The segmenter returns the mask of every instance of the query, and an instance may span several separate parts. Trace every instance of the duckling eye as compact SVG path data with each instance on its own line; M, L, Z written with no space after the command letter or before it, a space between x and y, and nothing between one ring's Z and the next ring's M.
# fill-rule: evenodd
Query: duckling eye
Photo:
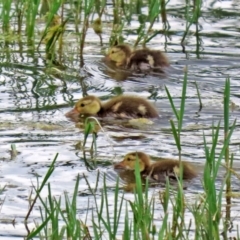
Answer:
M114 54L115 52L113 49L111 53Z
M86 105L83 103L82 102L80 106L83 107Z
M129 158L127 158L127 161L131 161L131 159Z

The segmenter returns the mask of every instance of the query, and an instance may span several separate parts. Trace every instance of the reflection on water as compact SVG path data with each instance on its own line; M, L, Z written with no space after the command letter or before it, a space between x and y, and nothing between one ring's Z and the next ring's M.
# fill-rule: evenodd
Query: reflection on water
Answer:
M239 116L240 103L239 96L240 75L239 70L239 31L238 27L239 17L238 10L240 6L237 1L208 1L204 3L202 15L199 19L199 35L195 34L196 28L192 27L190 33L185 40L185 53L182 52L181 40L185 27L185 1L170 1L168 5L168 20L171 27L165 35L159 34L148 43L148 47L166 51L172 67L166 71L166 75L151 75L134 74L107 66L101 60L103 56L100 44L93 32L87 34L83 60L84 66L80 67L77 51L78 47L77 41L73 35L66 35L66 48L64 66L49 66L45 59L43 45L38 54L29 50L27 44L17 42L12 45L3 44L0 59L1 72L0 79L0 186L6 185L6 189L0 197L0 201L4 201L0 213L1 239L10 239L13 235L20 238L26 234L23 224L24 218L28 209L28 199L32 183L37 184L35 175L44 176L55 154L59 153L56 168L51 179L53 195L60 195L66 190L72 194L77 174L85 174L92 185L96 184L97 171L107 174L107 185L114 186L117 175L112 169L112 161L116 162L129 151L143 150L151 156L170 158L178 158L178 153L169 122L173 115L165 89L167 87L176 105L180 106L184 68L188 67L188 81L183 131L181 137L183 158L202 167L205 161L205 155L203 145L203 132L209 144L212 140L212 124L217 122L223 118L223 90L226 77L231 77L231 108L230 123ZM83 160L83 154L81 150L75 148L76 143L83 140L83 131L65 118L64 114L72 107L74 102L87 94L93 94L104 99L115 94L116 89L128 94L136 94L150 99L156 106L160 114L161 118L150 125L137 126L128 122L119 124L110 122L102 123L105 132L99 130L97 141L97 169L88 169ZM238 124L232 136L230 150L234 155L234 166L239 167L239 139L240 129ZM195 195L202 192L201 175L194 181L185 192L188 199L193 199ZM133 22L124 32L127 42L131 44L136 37L137 22ZM10 146L13 142L20 153L14 160L10 161ZM236 204L232 208L235 223L239 220L239 208L235 199ZM199 104L195 81L198 85L203 105L202 111L198 112ZM221 169L216 185L219 190L225 170ZM104 48L108 47L108 32L104 32L102 37ZM87 188L85 180L81 178L79 191L86 192ZM221 129L217 153L220 152L223 139L223 132ZM233 189L239 189L239 180L233 177ZM91 196L81 196L81 205L88 202ZM39 211L35 208L31 217L39 220ZM156 214L160 216L162 212L161 206L156 206ZM150 190L151 194L156 193L161 187ZM78 217L85 216L85 211L81 210ZM74 24L69 21L69 29L73 28ZM15 219L15 227L11 224L11 219ZM87 142L87 147L90 148L91 138ZM47 195L47 188L43 192L43 197ZM159 22L154 28L159 29ZM130 193L126 198L133 198ZM109 191L110 198L113 193Z

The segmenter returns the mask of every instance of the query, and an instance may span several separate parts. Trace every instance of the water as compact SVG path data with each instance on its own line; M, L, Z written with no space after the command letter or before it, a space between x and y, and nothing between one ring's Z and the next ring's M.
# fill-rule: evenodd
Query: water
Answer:
M231 99L232 105L230 117L231 124L238 116L240 107L239 94L239 58L240 52L238 23L240 19L238 12L240 5L239 1L205 1L202 14L199 20L200 26L199 37L195 33L196 29L194 25L190 28L191 32L186 39L186 53L182 53L182 48L180 44L185 27L184 8L185 2L171 1L168 5L168 20L171 27L169 36L158 35L149 43L148 47L165 51L169 57L172 68L166 75L152 75L146 76L132 75L123 81L125 75L120 71L114 71L110 72L106 65L101 61L104 50L108 47L109 29L105 26L102 48L92 29L89 29L84 50L84 65L81 69L77 52L78 47L76 37L73 32L74 26L71 20L67 25L67 29L64 40L66 44L64 68L48 69L45 60L44 46L40 46L40 53L32 53L25 42L22 46L16 43L8 47L9 55L4 51L1 52L0 101L0 187L7 186L0 199L4 203L1 208L0 217L1 239L22 238L26 233L23 222L29 207L28 200L32 186L37 184L35 175L44 176L55 154L59 153L55 170L51 178L52 193L56 196L62 195L64 191L73 192L77 174L86 174L90 184L94 187L98 171L107 175L107 185L114 186L117 175L112 169L112 164L120 160L129 151L143 150L152 156L177 158L178 153L171 131L169 119L174 117L165 90L166 85L178 107L180 103L184 70L188 66L188 82L183 130L181 137L183 158L196 164L200 170L199 178L190 185L185 195L193 197L202 192L201 175L205 159L203 144L203 132L209 144L211 140L211 128L213 121L216 125L219 120L223 120L223 91L226 77L231 78ZM127 94L137 94L144 97L150 97L159 111L161 119L148 127L127 127L121 124L114 125L104 124L105 133L99 132L97 142L97 169L89 170L84 163L82 151L77 149L76 145L79 141L83 141L83 131L66 119L64 115L77 99L81 98L83 92L96 95L105 99L114 93L119 87ZM234 165L239 168L239 129L238 122L231 141L230 151L234 154ZM138 21L134 21L123 31L126 36L126 42L133 44L136 38L134 31L138 25ZM85 203L94 199L88 194L83 194L79 200L79 218L86 216ZM15 159L11 160L9 150L13 142L19 152ZM232 212L234 219L234 231L239 218L239 210L236 204ZM195 81L198 85L202 99L203 107L200 113ZM83 193L88 192L85 180L81 178L79 191ZM39 210L35 207L30 218L39 220ZM233 189L238 189L239 181L234 178ZM219 152L223 139L223 131L221 131L219 141ZM156 215L162 212L162 207L157 205ZM42 198L47 196L47 188L42 191ZM161 28L161 23L156 23L154 28ZM217 183L220 187L222 173ZM129 193L127 197L133 200L133 195ZM109 196L113 198L113 192L109 190ZM162 220L156 217L158 225ZM90 147L91 140L86 146ZM11 224L14 218L15 224ZM152 193L157 190L153 188Z

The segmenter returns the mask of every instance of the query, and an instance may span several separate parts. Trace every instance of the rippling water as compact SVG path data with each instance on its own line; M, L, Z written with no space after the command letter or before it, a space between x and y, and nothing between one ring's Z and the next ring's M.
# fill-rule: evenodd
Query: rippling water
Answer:
M113 187L117 175L112 169L111 163L118 161L129 151L143 150L152 156L167 157L178 157L178 152L171 131L169 119L174 117L165 90L166 85L178 107L180 103L184 70L188 66L188 81L183 132L181 136L183 158L194 163L202 170L205 160L205 155L203 145L203 132L208 142L212 139L211 124L223 119L223 91L226 77L231 78L231 93L232 109L230 117L230 123L238 117L240 102L239 98L240 72L239 68L240 58L239 30L238 25L240 18L239 12L240 6L239 1L205 1L200 21L200 27L199 36L195 34L196 29L194 25L190 28L191 33L186 39L186 53L182 53L181 40L186 27L184 1L170 1L168 5L168 20L171 28L168 37L159 34L149 43L148 47L166 51L172 66L165 75L154 75L144 76L135 74L129 75L119 70L109 68L102 61L104 49L108 47L109 33L103 34L103 48L90 28L87 34L83 68L79 68L79 60L75 50L66 52L65 68L47 69L43 46L39 54L29 52L26 45L21 53L18 43L9 48L11 54L9 58L2 51L0 63L1 68L0 85L0 186L6 185L6 190L0 198L4 203L1 208L0 215L1 239L22 238L26 233L23 223L24 218L28 209L28 199L32 184L36 184L35 173L43 177L55 155L59 153L55 170L51 178L52 191L56 196L61 195L64 191L73 192L75 182L77 174L85 173L94 186L98 172L107 174L107 184ZM68 111L75 101L83 96L83 93L93 94L106 99L120 89L129 94L137 94L151 99L159 110L161 119L147 129L133 127L104 125L105 133L99 132L97 140L97 155L98 163L96 171L87 169L83 160L82 151L76 149L76 145L79 141L83 141L83 133L64 117L64 113ZM238 122L231 141L231 150L234 154L234 165L239 168L239 127ZM202 190L200 169L199 178L189 187L186 193L193 197ZM124 31L126 35L126 42L133 43L136 38L132 30L138 26L138 22L132 22L130 27ZM81 197L79 204L79 216L85 216L86 212L82 207L92 197L87 195ZM9 150L12 143L16 145L19 154L14 160L10 160ZM199 105L195 82L198 84L204 108L199 112ZM232 211L235 218L234 227L239 219L239 209L235 206ZM81 178L79 192L87 191L86 181ZM73 41L74 35L69 38L69 49L77 49L77 44ZM40 215L38 209L34 209L31 217L38 219ZM235 178L233 188L239 190L239 183ZM221 145L223 138L223 131L221 131L219 145ZM155 215L162 211L159 204ZM161 28L161 23L156 23L154 28ZM133 194L127 194L126 198L133 198ZM161 219L156 216L156 222L160 223ZM42 193L47 197L47 188ZM15 218L15 226L10 222ZM70 22L67 28L72 29ZM223 180L219 177L219 184ZM110 190L109 197L113 197Z

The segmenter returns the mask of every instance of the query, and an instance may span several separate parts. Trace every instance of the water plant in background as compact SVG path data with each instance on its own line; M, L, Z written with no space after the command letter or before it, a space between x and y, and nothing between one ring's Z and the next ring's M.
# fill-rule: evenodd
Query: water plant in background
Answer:
M163 33L162 29L158 29L154 30L153 28L154 24L158 21L159 23L159 16L162 16L162 22L165 30L166 28L167 17L166 12L166 6L168 2L158 0L156 1L149 1L148 4L148 14L147 16L141 15L139 17L139 21L140 25L137 31L138 36L134 44L135 48L142 40L142 45L144 46L152 39L157 35ZM149 22L148 28L147 26L146 22Z
M24 0L19 1L21 0L17 1L14 1L15 5L17 21L17 25L18 27L17 32L20 37L22 33L23 18L24 20L25 7Z
M11 1L7 0L8 1L2 1L2 9L1 14L2 24L2 28L3 32L7 33L9 32L10 24L11 15L10 17L11 3Z
M193 12L192 14L192 9L190 1L186 0L185 14L186 22L186 29L182 38L181 43L184 54L185 52L185 40L189 32L189 30L192 25L192 24L196 24L196 31L197 45L196 43L197 49L197 53L199 53L199 48L201 44L201 41L199 37L199 28L198 30L199 24L198 26L199 19L201 15L202 0L198 0L194 1L194 5Z
M122 31L124 26L123 15L121 5L122 7L122 1L118 0L112 0L113 8L113 14L112 27L111 34L109 42L110 47L118 44L124 42L124 39L122 35Z
M38 46L42 43L46 44L46 52L48 56L50 56L48 55L54 56L55 50L56 48L56 44L59 39L63 35L64 31L64 27L66 23L66 21L65 20L62 24L61 21L61 17L58 15L53 15L52 18L48 19L47 22L46 28L45 30ZM59 44L59 48L61 48L61 44ZM47 57L48 59L50 58L48 57Z
M148 17L149 23L150 23L148 28L145 34L143 41L143 46L145 46L147 42L149 42L151 38L151 36L149 37L150 34L152 30L154 24L157 18L159 18L159 16L161 12L161 7L162 5L160 0L158 1L149 1L149 9Z
M41 0L34 1L28 0L19 0L13 5L16 9L16 15L11 13L12 1L2 1L2 10L3 30L7 33L10 26L10 19L17 18L18 26L17 33L22 34L23 22L26 22L26 26L25 30L28 42L32 45L34 43L36 34L36 19L38 19L38 15L48 14L48 18L41 42L48 34L48 39L51 38L48 42L47 47L47 53L52 48L57 38L61 39L62 34L66 22L63 19L64 1L62 0L51 1ZM157 1L148 1L148 16L141 14L141 8L145 4L140 0L127 2L127 1L112 0L113 9L112 22L113 21L110 39L110 46L124 42L124 38L122 33L126 25L126 21L130 24L134 14L138 14L140 26L137 32L138 36L135 43L136 47L141 40L144 46L148 42L155 36L162 31L152 29L155 22L158 21L159 15L162 10L162 5L166 11L166 3L159 0ZM101 31L102 33L102 15L108 6L105 0L94 1L80 0L74 1L69 1L69 5L72 10L71 13L73 16L75 24L75 32L80 34L80 56L82 56L86 36L90 21L90 17L97 13L98 17L93 23L95 31L99 36L102 45ZM51 26L52 20L57 13L61 7L61 23L58 29ZM166 14L164 15L163 22L166 22ZM61 40L59 45L61 50L62 45ZM81 24L81 31L79 31L79 24ZM149 26L146 25L146 21L149 22ZM81 59L80 67L83 64ZM50 34L53 37L49 37Z
M83 10L84 16L84 20L82 25L82 29L80 37L80 60L81 58L80 64L81 68L83 65L83 57L82 59L84 45L85 41L85 39L89 25L89 19L92 12L93 12L95 0L84 0Z
M41 2L40 15L45 15L49 12L50 8L50 4L53 2L49 0L41 0Z
M96 0L95 3L95 11L97 12L98 16L99 19L101 20L103 14L106 6L106 0Z
M63 21L63 1L61 0L57 0L59 1L50 2L48 3L49 11L45 16L46 20L46 27L44 31L41 39L38 45L37 50L42 42L46 45L46 58L50 61L50 65L52 65L52 62L57 59L55 59L56 44L59 43L59 47L58 51L60 54L60 60L63 46L63 41L62 41L64 30L65 32L65 26L68 20L68 17L67 19ZM57 13L59 10L61 6L62 8L62 16L58 15Z
M11 151L10 149L11 160L13 160L17 157L18 153L17 148L16 150L16 146L13 142L13 144L11 144Z
M148 16L146 16L139 18L140 22L140 25L137 31L138 36L134 44L134 47L136 47L142 39L143 41L143 45L144 47L146 43L150 33L152 30L153 24L155 23L155 19L159 16L160 10L160 1L156 0L158 1L149 1L148 14ZM147 30L146 29L146 23L149 22L150 24Z
M26 6L27 6L26 13L26 33L28 41L29 44L33 42L34 42L34 34L35 22L37 17L40 1L41 0L31 1L32 0L25 2Z
M103 27L102 24L102 15L104 11L106 5L106 1L96 0L95 3L95 11L97 12L98 16L99 17L95 19L92 24L93 29L95 33L99 36L100 40L100 44L101 46L103 45L102 38Z
M98 18L94 20L92 26L95 33L99 36L100 40L100 44L101 46L103 45L102 40L102 23L101 18Z

